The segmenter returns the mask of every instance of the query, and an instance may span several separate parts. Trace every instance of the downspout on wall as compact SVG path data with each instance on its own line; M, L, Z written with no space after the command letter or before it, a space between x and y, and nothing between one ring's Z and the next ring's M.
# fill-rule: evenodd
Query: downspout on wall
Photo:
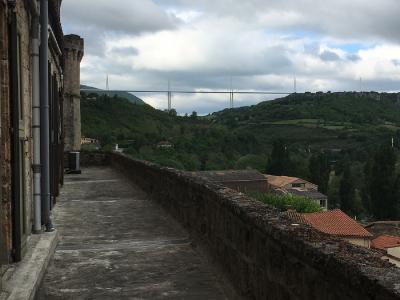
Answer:
M33 94L32 103L32 123L33 145L33 163L32 167L33 171L33 200L34 212L33 233L40 234L42 230L41 209L41 165L40 154L41 156L40 135L40 77L39 40L39 15L37 12L37 0L32 0L30 5L34 6L33 10L32 29L32 96Z
M41 30L40 61L40 107L40 125L41 154L42 172L41 178L42 204L42 223L45 225L47 233L55 230L54 229L50 215L50 203L51 199L50 190L50 155L49 108L49 72L48 60L49 56L48 45L48 26L49 22L48 13L48 0L40 0L40 20Z
M12 225L12 234L13 246L12 253L14 261L18 262L22 259L21 238L22 233L21 226L21 218L20 209L21 211L20 187L21 183L20 178L20 168L19 153L20 149L19 140L19 118L20 114L19 107L19 88L18 81L19 83L18 64L18 40L17 19L15 3L8 1L11 21L10 26L10 34L9 38L10 44L10 78L11 82L10 86L11 112L12 125L11 132L12 158L11 162L12 168L12 216L13 220Z

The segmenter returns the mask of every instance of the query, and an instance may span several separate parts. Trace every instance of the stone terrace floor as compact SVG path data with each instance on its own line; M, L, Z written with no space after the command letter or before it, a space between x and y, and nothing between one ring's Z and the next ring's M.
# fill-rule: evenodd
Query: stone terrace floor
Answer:
M82 175L67 175L62 193L54 212L54 221L59 232L60 240L37 295L35 299L210 299L227 299L232 290L221 281L214 269L201 254L194 249L186 231L157 204L152 202L144 192L111 168L89 168L83 170Z

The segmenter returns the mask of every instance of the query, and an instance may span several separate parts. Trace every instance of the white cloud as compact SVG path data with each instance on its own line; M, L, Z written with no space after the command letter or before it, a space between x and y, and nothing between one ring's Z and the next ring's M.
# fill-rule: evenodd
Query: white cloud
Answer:
M82 81L86 84L104 88L106 75L109 74L111 89L165 89L169 78L176 89L228 89L231 76L235 89L256 90L292 91L294 74L297 78L298 91L337 90L357 90L362 76L365 89L398 91L397 82L400 78L400 36L398 32L400 7L397 0L354 0L350 1L340 0L313 1L309 0L249 0L245 1L233 0L142 0L138 1L118 0L113 1L69 0L63 2L63 20L69 32L80 34L86 39L86 53L82 66ZM201 113L222 108L230 101L223 97L175 95L174 102L178 111L189 112L193 109ZM162 108L166 101L164 95L152 95L145 98L155 106ZM237 99L237 104L252 104L265 98L242 96Z

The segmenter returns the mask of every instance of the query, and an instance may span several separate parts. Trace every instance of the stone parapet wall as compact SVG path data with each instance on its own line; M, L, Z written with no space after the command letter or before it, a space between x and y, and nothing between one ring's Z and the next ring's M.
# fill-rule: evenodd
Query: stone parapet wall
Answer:
M249 299L322 299L326 300L335 299L400 299L400 269L380 259L378 252L354 246L339 240L331 239L316 232L305 225L294 225L280 212L232 190L170 168L164 168L152 163L134 160L117 153L107 154L98 153L87 158L84 152L81 159L88 163L92 162L108 164L119 170L145 191L186 227L195 240L199 241L212 260L224 273L237 289L240 294Z
M109 165L110 163L111 156L108 154L103 153L105 152L98 152L94 151L92 152L86 151L82 151L80 157L80 164L82 167L95 166L100 166ZM68 162L68 153L66 153L65 156L64 160L67 166Z

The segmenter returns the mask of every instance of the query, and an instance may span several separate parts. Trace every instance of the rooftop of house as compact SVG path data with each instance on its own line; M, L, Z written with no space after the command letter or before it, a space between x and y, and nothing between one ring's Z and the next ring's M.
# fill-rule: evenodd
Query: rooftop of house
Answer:
M398 247L400 247L400 237L398 236L384 235L382 235L372 240L371 246L372 248L383 249Z
M160 145L172 145L172 143L168 141L161 141L157 144Z
M264 181L266 180L263 174L256 170L250 169L248 170L234 170L212 171L206 171L190 172L190 174L199 176L204 178L213 182L223 182L246 181Z
M365 228L367 228L371 227L375 225L387 225L400 226L400 221L374 221L376 222L372 222L365 226Z
M289 184L298 183L309 183L309 182L303 179L295 177L283 176L268 175L264 175L265 177L268 181L268 183L276 187L283 187Z
M321 232L331 235L342 237L352 237L371 238L373 235L370 233L353 219L339 209L334 210L312 213L308 213L300 214L294 211L290 211L286 214L294 221L300 223L304 223L309 225Z

